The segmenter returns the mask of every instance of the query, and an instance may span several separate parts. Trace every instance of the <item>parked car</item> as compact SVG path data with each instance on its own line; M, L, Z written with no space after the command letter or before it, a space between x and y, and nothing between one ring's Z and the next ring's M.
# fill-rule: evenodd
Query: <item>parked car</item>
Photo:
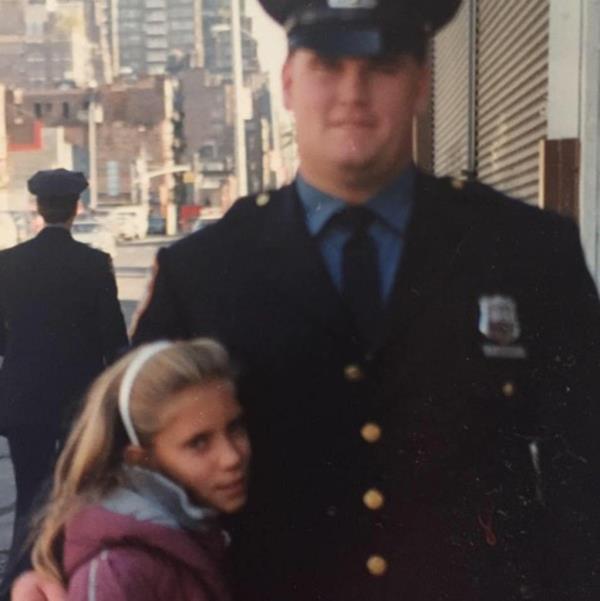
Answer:
M17 226L12 216L9 213L5 212L0 214L0 250L14 246L19 242L19 235Z
M164 217L155 214L151 214L148 219L148 228L147 233L150 235L164 235L166 232L166 221Z
M199 217L194 223L192 227L192 231L195 232L200 230L219 221L220 218L207 218Z
M137 205L114 207L111 211L111 218L116 228L116 234L119 239L124 239L128 240L135 239L145 239L148 228L148 210L147 206Z
M72 234L75 239L92 247L103 251L109 254L112 258L116 258L117 248L115 238L112 232L106 227L97 221L87 220L76 220L73 225L72 230Z
M125 213L120 213L113 215L112 220L113 231L119 240L133 240L141 237L140 236L136 224L132 216Z
M34 221L36 216L36 213L32 211L26 211L22 210L20 211L10 211L8 212L14 221L17 228L18 242L22 242L31 238L36 234Z

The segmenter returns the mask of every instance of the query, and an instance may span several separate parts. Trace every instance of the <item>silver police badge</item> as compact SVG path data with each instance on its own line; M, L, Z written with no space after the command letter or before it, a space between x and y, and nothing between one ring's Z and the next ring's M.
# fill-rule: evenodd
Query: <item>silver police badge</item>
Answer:
M517 305L512 297L500 295L482 296L479 300L480 313L479 324L479 331L490 342L483 345L484 354L488 357L495 358L524 359L527 355L525 348L515 344L521 336L521 329L517 309Z
M378 0L328 0L328 6L333 9L372 9L378 7Z

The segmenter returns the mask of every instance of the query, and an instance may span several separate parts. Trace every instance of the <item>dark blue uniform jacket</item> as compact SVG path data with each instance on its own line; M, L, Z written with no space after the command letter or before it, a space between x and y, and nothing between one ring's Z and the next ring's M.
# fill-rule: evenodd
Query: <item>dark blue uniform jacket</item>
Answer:
M235 534L239 599L267 601L507 601L511 600L578 601L598 599L599 531L599 478L600 302L584 261L576 227L567 220L515 201L479 184L459 185L420 174L417 181L415 205L402 262L375 349L366 353L358 343L351 320L308 233L294 187L239 201L221 222L160 252L153 292L136 330L135 343L162 337L183 338L212 335L225 343L241 366L240 395L246 407L255 452L249 505Z
M109 256L74 240L65 228L52 227L43 229L35 238L0 253L0 354L5 358L0 373L0 431L7 431L16 426L47 424L49 428L58 427L96 375L115 357L117 351L127 347L127 333L117 297L116 283Z

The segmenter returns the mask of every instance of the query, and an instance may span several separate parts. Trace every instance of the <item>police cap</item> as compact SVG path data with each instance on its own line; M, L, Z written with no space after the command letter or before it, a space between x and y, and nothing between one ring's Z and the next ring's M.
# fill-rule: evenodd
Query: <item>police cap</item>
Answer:
M41 170L34 174L28 181L28 191L35 196L47 198L77 197L87 188L88 183L83 173L60 168L51 170Z
M457 12L462 0L260 0L265 11L286 29L290 49L307 48L324 55L375 56L403 52L422 52L427 39L450 21Z

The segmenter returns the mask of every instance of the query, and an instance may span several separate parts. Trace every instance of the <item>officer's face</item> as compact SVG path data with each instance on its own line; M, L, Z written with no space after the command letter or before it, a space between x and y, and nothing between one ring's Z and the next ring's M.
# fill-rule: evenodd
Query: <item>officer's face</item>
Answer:
M396 55L384 58L329 58L301 48L288 57L283 69L284 103L295 115L301 166L305 175L316 170L322 175L327 171L330 177L340 173L359 178L382 179L396 173L411 160L412 146L412 125L414 116L426 109L429 87L429 73L427 67L408 55Z

